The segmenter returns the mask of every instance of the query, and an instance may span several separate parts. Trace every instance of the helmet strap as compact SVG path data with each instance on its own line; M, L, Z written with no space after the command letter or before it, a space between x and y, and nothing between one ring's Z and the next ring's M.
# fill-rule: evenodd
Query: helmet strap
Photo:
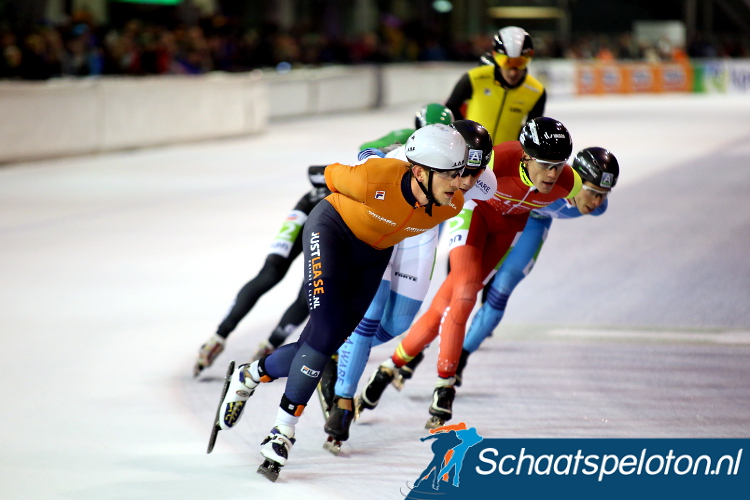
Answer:
M436 199L432 193L433 175L434 173L432 169L426 169L425 167L421 167L428 171L428 185L426 188L417 178L417 183L429 202L425 206L425 211L428 216L432 216L432 206L440 206L440 203Z
M529 173L527 164L522 157L520 164L522 172L522 181L526 182L527 180L529 184L529 185L534 186Z

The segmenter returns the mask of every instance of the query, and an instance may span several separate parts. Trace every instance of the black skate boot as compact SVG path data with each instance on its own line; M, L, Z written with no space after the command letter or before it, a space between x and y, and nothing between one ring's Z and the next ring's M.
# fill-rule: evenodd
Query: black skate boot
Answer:
M335 455L340 452L342 442L348 440L350 427L354 418L353 401L349 398L336 398L335 402L332 406L329 416L324 427L325 432L329 435L323 447Z
M455 387L451 385L436 387L433 394L433 400L428 412L433 416L426 422L425 429L434 429L440 427L452 418L452 405L456 394Z
M273 482L277 480L280 470L287 462L290 449L296 441L294 437L289 437L282 433L278 427L274 427L262 443L261 454L264 456L265 460L256 471Z
M367 385L358 398L356 404L356 413L360 415L363 409L373 410L378 404L379 400L387 386L391 383L395 376L394 369L381 365L375 373L371 377Z
M398 391L402 390L406 381L412 377L415 370L424 358L423 352L421 352L405 365L399 369L394 378L392 384Z
M455 386L457 387L461 386L462 382L463 372L466 366L468 361L468 357L469 357L471 353L463 348L459 359L455 376L456 378Z
M334 354L326 365L316 388L323 413L325 419L328 419L335 397L335 387L337 379L337 366L338 355Z

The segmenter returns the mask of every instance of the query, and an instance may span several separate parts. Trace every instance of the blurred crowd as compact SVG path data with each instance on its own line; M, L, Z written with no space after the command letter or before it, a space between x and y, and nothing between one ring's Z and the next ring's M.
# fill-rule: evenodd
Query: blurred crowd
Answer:
M74 77L106 75L200 74L212 71L239 72L257 68L311 66L321 65L427 61L477 61L480 55L492 48L492 33L447 43L445 38L417 24L384 18L376 32L363 34L351 39L335 39L301 28L286 32L268 24L255 30L243 30L221 15L202 20L197 26L169 28L133 19L120 28L98 26L89 19L74 19L61 26L41 25L19 32L0 26L0 79L43 80L56 77ZM562 44L551 36L535 35L536 58L566 58L582 60L643 60L652 61L710 57L750 57L750 48L747 39L695 39L686 47L673 47L665 40L652 44L638 44L630 33L625 33L617 36L587 34L574 37L570 43Z

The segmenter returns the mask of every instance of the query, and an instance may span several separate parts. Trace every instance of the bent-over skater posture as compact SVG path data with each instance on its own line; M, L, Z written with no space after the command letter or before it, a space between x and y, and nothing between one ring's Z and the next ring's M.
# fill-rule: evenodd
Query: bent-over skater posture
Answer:
M220 404L213 431L229 429L237 423L248 400L260 383L288 376L274 427L262 443L261 453L266 459L258 471L274 481L287 461L289 452L295 440L295 427L316 386L325 365L362 318L374 296L391 255L392 247L407 237L424 232L457 214L463 205L463 197L458 187L467 160L468 150L465 140L455 129L442 125L431 125L418 129L406 142L406 162L397 159L373 158L354 166L334 164L325 169L326 182L332 193L310 213L303 230L303 250L305 259L307 295L310 318L298 341L283 346L252 364L243 364L229 375L230 382Z

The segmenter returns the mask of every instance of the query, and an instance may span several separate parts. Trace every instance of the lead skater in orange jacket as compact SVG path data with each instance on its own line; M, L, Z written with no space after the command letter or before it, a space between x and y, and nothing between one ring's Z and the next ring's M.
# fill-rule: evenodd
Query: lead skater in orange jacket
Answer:
M569 133L562 123L549 117L539 117L530 121L523 127L519 141L510 141L494 146L493 170L497 178L497 191L492 199L485 201L471 201L466 203L460 214L450 221L449 240L450 273L439 289L429 308L414 324L391 358L382 364L371 378L358 401L359 409L371 409L376 406L383 391L393 379L396 369L406 364L440 335L440 347L437 368L438 378L429 411L432 416L427 425L428 429L440 425L452 417L452 405L455 394L455 376L469 316L477 300L477 296L522 231L531 210L549 205L559 199L575 196L581 185L580 177L565 163L572 152L572 141Z

